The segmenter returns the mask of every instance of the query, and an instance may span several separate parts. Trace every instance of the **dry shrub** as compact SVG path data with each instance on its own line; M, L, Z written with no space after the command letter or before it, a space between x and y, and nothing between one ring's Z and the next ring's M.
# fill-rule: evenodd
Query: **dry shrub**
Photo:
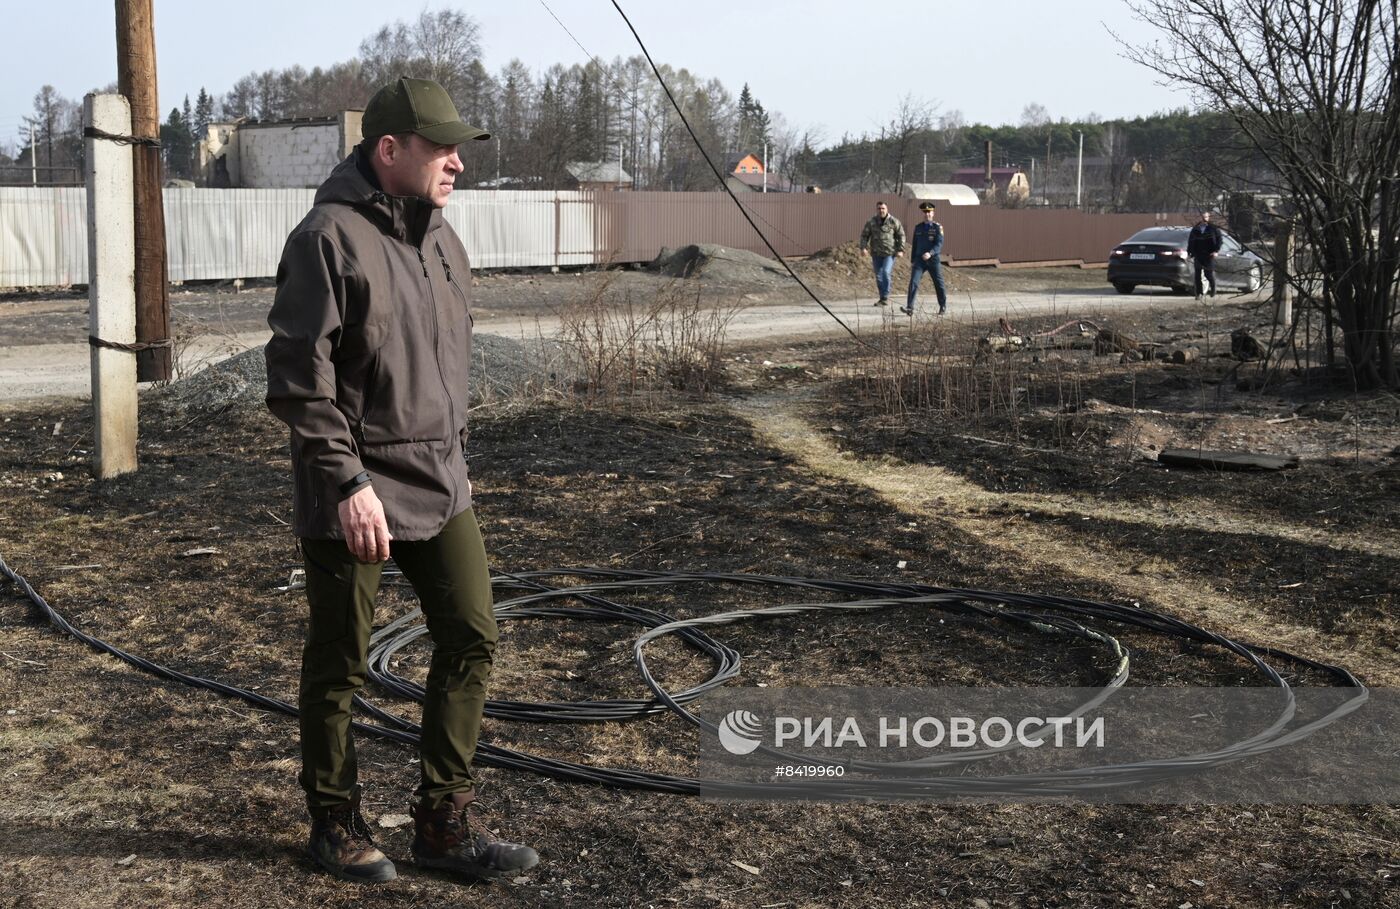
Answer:
M1030 351L988 351L980 347L970 326L952 325L910 331L896 322L885 325L876 352L854 365L859 386L866 400L882 415L910 423L926 424L931 417L941 423L979 431L988 430L1017 439L1022 435L1023 422L1037 411L1052 410L1069 415L1083 404L1083 365L1058 353L1034 353ZM1055 436L1059 444L1069 443L1070 421L1056 421Z
M604 277L587 297L560 310L559 341L575 356L579 377L573 389L586 406L650 406L678 392L704 400L720 386L728 322L743 308L740 304L703 305L699 288L687 288L681 280L668 284L648 300L640 301L629 292L619 295L609 294L612 279Z

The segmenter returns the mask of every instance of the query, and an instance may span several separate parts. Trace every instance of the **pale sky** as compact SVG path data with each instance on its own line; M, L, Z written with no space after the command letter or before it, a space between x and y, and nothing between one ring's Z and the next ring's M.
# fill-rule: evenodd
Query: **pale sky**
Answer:
M1134 18L1121 0L1004 0L1000 3L902 2L859 4L834 0L768 0L730 16L717 4L624 0L624 7L657 61L719 79L736 94L746 80L759 101L800 127L820 127L825 146L847 133L877 132L906 92L962 113L968 122L1017 123L1024 105L1037 101L1054 118L1138 116L1187 105L1187 96L1158 85L1150 72L1125 60L1105 24L1129 42L1150 43L1156 32ZM161 116L203 87L222 95L241 75L270 68L325 66L354 56L361 40L386 22L415 18L422 9L458 8L481 23L486 66L493 72L516 56L537 73L549 64L582 62L588 59L539 1L394 3L381 0L234 0L224 3L154 0ZM24 3L22 14L7 17L0 89L0 143L13 144L38 90L46 82L73 100L116 79L114 0ZM606 60L639 52L609 0L544 0L588 51Z

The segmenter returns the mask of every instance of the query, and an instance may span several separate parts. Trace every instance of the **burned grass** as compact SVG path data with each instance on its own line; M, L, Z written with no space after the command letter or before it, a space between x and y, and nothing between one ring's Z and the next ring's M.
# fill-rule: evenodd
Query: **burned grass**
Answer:
M1393 897L1399 827L1393 807L820 805L730 804L572 784L502 770L484 770L486 800L501 834L537 845L544 864L519 882L468 888L406 866L398 883L373 891L326 880L304 858L295 727L288 719L146 677L43 626L13 588L0 586L0 750L1 906L219 905L768 906L1181 906L1382 906ZM1127 581L1000 545L1019 528L1041 526L1066 547L1105 551L1125 569L1171 575L1178 584L1262 588L1265 561L1311 559L1306 603L1292 591L1272 590L1258 608L1318 629L1316 641L1374 634L1394 605L1380 596L1367 610L1323 616L1325 601L1385 588L1394 560L1338 560L1318 550L1243 550L1238 540L1149 536L1139 528L979 506L975 515L875 492L860 471L931 463L996 496L1025 491L1028 480L1062 495L1169 502L1188 491L1243 510L1266 492L1220 476L1208 488L1162 485L1160 470L1093 451L1065 451L1106 472L1084 481L1082 464L1012 446L949 443L947 426L916 436L882 426L847 386L787 406L782 397L825 389L840 348L802 346L769 359L801 370L735 364L735 388L778 386L770 418L750 405L717 403L639 415L542 406L485 416L472 428L472 470L493 567L505 572L576 565L881 578L1125 600L1138 591ZM292 698L304 615L299 592L277 592L298 560L289 533L289 467L283 430L262 413L235 411L190 422L148 414L139 474L99 485L85 475L87 417L78 407L24 411L0 426L0 554L83 629L156 661ZM1030 633L908 607L879 613L729 625L715 635L745 654L743 684L1094 685L1106 671L1102 654L1088 647L1052 648ZM646 696L630 662L630 625L531 619L504 623L493 694L527 700ZM536 725L487 720L486 739L569 759L684 773L693 770L694 733L672 717L660 716L618 725ZM1214 652L1122 628L1142 684L1240 684L1240 665ZM418 770L409 749L361 739L361 770L370 814L403 813ZM660 589L633 601L681 617L793 598L758 589L697 585ZM768 432L795 409L813 432L847 452L848 473L829 470ZM705 677L708 663L672 640L649 649L654 674L674 690ZM1297 502L1334 502L1355 480L1341 463L1297 472ZM412 608L406 589L385 588L377 622ZM409 828L376 829L390 856L407 857ZM421 678L427 646L405 649L397 671ZM1361 655L1350 666L1365 678L1389 668ZM1186 616L1230 632L1228 615Z

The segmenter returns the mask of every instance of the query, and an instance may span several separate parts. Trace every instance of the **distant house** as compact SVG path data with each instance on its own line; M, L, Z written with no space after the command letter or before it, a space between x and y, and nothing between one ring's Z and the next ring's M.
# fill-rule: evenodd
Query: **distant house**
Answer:
M361 140L362 110L346 110L333 117L307 118L273 121L250 121L245 119L209 124L207 135L198 143L198 165L197 182L206 186L244 188L303 188L319 186L338 163L346 157Z
M471 187L480 190L541 190L544 179L539 176L515 177L509 176L503 176L480 181Z
M758 174L763 174L765 170L762 160L757 156L751 153L746 153L740 157L732 159L727 163L726 168L728 172L735 175Z
M1030 195L1030 184L1024 172L1019 167L993 167L992 172L992 181L998 193L1006 197L1017 197L1024 199ZM986 187L986 173L984 168L973 167L956 170L950 179L950 183L966 185L981 193Z
M566 171L580 190L614 191L631 189L632 178L617 161L601 161L599 162L576 162L566 165Z
M731 190L738 192L750 191L759 192L795 192L796 188L790 179L779 174L761 172L756 174L752 173L729 174L725 181Z
M961 183L939 184L907 183L903 189L904 197L920 201L931 201L937 203L945 203L951 206L980 205L979 195L969 186Z

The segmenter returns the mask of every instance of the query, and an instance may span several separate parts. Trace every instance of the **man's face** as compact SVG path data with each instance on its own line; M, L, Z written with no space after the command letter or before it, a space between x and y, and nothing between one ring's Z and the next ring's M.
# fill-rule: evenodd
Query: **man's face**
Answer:
M1211 212L1201 212L1201 220L1206 223L1209 224L1211 220Z
M932 223L934 219L935 213L933 210L925 210L923 213L924 221L927 223Z
M414 196L428 200L437 208L445 207L452 191L455 178L464 168L455 145L437 145L415 134L409 134L405 143L390 136L380 142L377 168L384 190L391 195Z
M888 208L884 203L877 205L876 210L878 216L883 219L888 215Z

